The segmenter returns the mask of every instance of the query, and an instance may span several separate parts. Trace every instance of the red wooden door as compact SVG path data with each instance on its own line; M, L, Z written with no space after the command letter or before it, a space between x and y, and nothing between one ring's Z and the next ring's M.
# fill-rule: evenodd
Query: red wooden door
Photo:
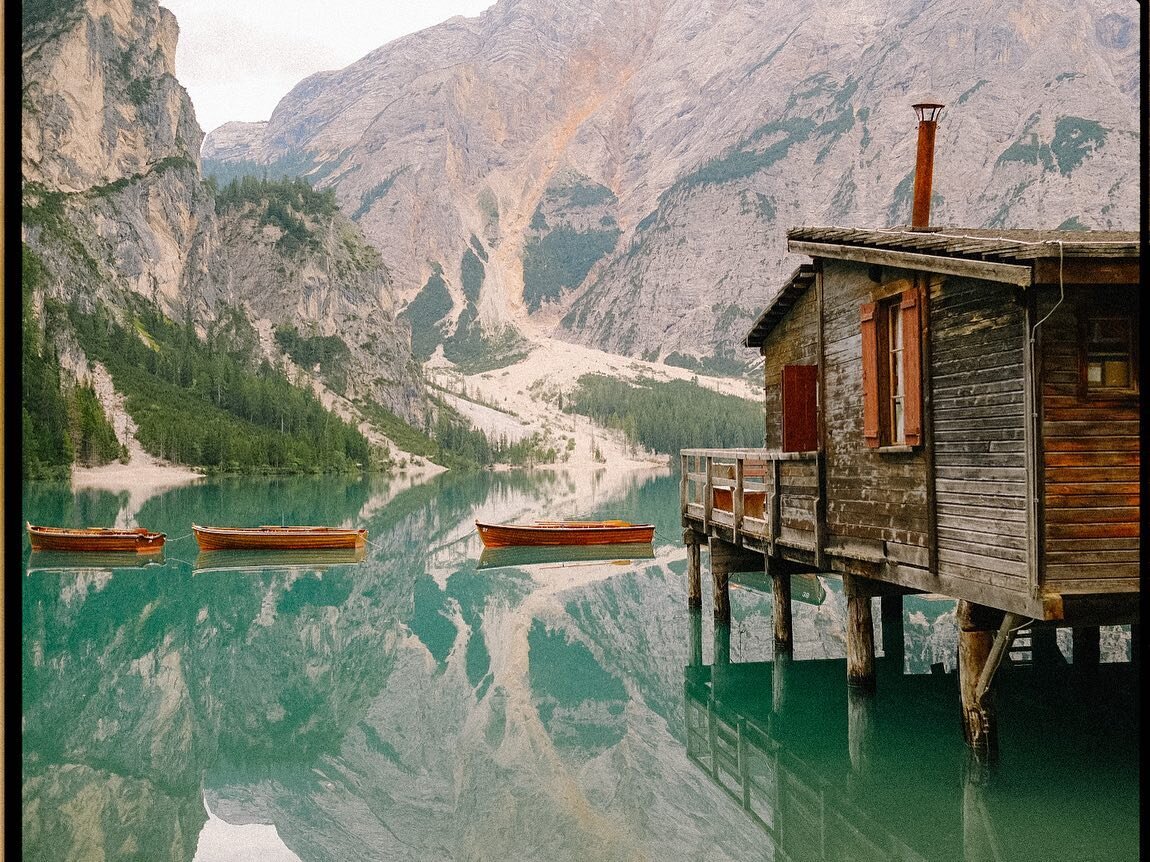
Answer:
M789 452L815 451L818 447L817 420L818 365L786 365L782 371L782 394L783 450Z

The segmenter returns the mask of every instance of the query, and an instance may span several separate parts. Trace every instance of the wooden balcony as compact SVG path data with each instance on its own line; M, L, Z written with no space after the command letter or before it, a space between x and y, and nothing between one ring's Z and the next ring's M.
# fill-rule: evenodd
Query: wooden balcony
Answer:
M820 484L821 456L818 452L787 452L763 449L687 449L681 451L680 506L683 526L769 556L777 556L813 566L822 563L821 540L825 532Z

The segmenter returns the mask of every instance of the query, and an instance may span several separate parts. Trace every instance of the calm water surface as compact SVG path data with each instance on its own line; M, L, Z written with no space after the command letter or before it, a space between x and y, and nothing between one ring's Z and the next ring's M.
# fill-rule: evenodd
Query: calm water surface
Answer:
M730 630L686 609L676 476L577 482L564 476L503 474L451 477L403 491L381 479L219 480L147 498L26 485L23 515L33 522L81 526L132 522L168 533L164 562L141 567L30 554L25 538L23 592L23 859L49 860L675 860L1133 860L1138 858L1137 684L1123 631L1106 631L1099 674L1087 679L1062 661L1005 667L999 680L1002 761L989 773L969 765L958 725L953 604L919 596L905 599L901 657L889 633L875 698L864 702L847 695L842 634L845 605L837 579L795 579L795 660L773 661L770 597L751 578L733 592ZM484 558L473 520L597 515L655 522L653 556L624 561ZM322 523L367 526L370 544L362 561L202 558L190 533L191 522L233 525Z

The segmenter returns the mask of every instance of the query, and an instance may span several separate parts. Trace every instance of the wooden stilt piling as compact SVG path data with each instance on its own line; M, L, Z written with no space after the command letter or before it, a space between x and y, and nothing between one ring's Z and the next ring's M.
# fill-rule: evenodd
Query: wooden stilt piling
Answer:
M848 685L863 691L873 691L875 686L874 635L870 593L855 575L843 575L844 592L847 598L846 647Z
M691 529L685 529L683 535L683 539L687 552L687 582L688 608L702 608L701 579L701 544L699 534Z
M776 570L771 573L773 592L774 650L776 656L783 654L789 655L793 653L792 611L791 604L791 581L790 574L785 572Z
M716 624L729 625L731 616L729 588L729 575L734 572L750 572L763 570L763 560L761 555L712 536L709 541L710 560L713 580L714 611Z
M729 586L729 573L724 567L717 565L712 555L713 600L714 606L714 618L716 626L729 626L731 617Z
M988 690L978 697L978 684L991 652L997 629L1001 622L1002 614L986 607L963 600L958 602L956 613L958 629L958 673L964 738L977 758L989 760L997 754L997 725L992 690Z

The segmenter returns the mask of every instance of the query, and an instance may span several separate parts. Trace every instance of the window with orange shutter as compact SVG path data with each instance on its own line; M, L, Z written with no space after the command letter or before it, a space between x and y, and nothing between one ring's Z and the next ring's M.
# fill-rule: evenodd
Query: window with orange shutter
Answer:
M862 340L863 416L864 439L867 447L916 446L922 443L921 328L918 288L911 288L898 294L860 307L860 320Z

